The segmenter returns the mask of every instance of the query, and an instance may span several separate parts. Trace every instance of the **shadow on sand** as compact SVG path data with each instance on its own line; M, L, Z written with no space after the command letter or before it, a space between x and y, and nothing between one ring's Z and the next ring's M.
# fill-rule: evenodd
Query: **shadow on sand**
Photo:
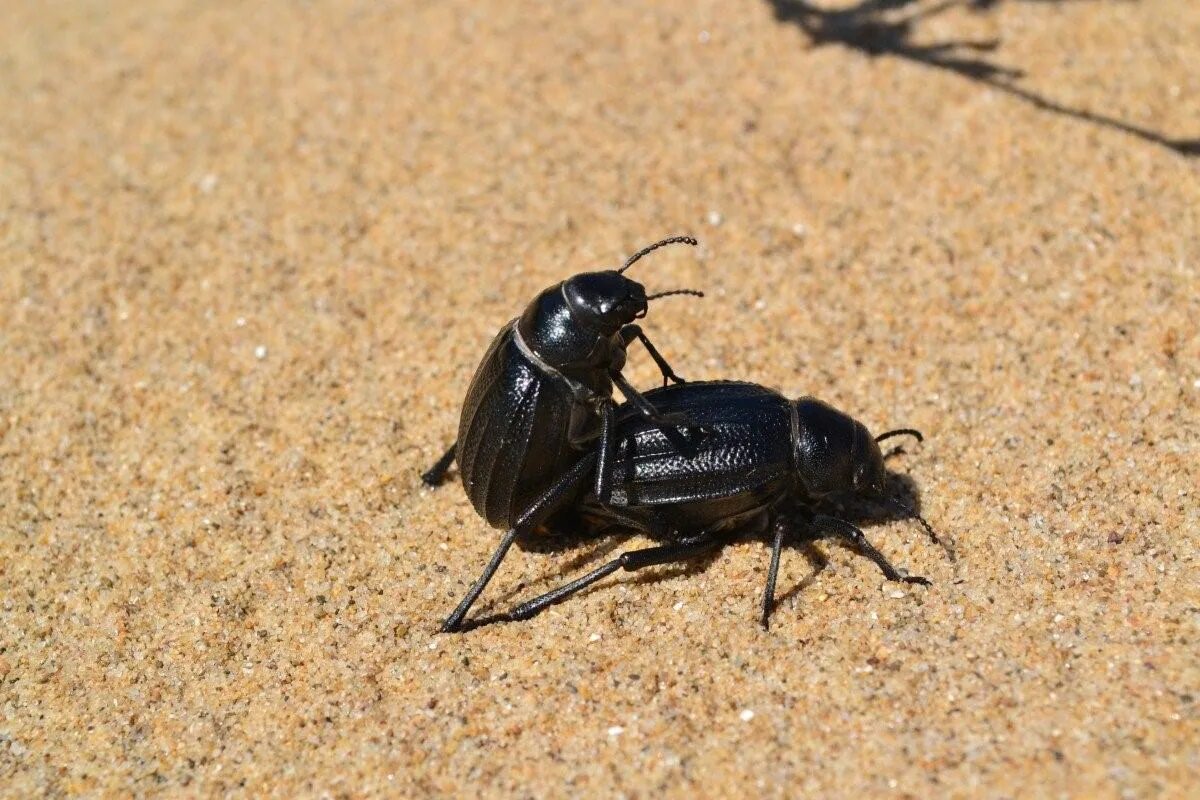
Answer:
M1019 85L1017 81L1025 74L1022 70L1001 65L986 57L1000 46L999 39L951 41L918 45L915 40L923 23L954 8L966 8L983 14L1011 0L938 0L928 3L917 0L863 0L852 6L831 10L805 0L766 0L771 6L778 21L795 25L806 35L813 46L840 45L871 57L890 56L932 68L947 71L988 86L1048 112L1123 132L1186 156L1200 156L1200 138L1172 139L1160 133L1102 113L1068 106ZM1089 0L1014 0L1023 3L1054 4L1081 3Z

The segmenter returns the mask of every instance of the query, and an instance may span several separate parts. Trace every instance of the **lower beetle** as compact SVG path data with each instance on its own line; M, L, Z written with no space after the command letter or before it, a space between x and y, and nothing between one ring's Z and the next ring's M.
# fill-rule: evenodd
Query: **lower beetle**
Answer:
M900 428L872 437L861 423L811 396L793 400L757 384L737 382L702 382L648 391L646 397L662 413L685 414L692 424L684 430L689 446L681 449L654 426L625 409L619 414L611 496L604 503L593 495L583 498L571 515L559 515L555 528L573 523L594 531L618 525L648 532L670 531L672 542L626 553L568 584L522 604L510 612L482 622L524 620L618 570L631 570L698 557L749 531L769 531L772 537L771 559L761 609L761 624L768 627L783 542L804 533L845 540L873 561L889 580L928 585L926 578L901 574L852 523L814 511L815 502L839 492L880 499L917 519L935 542L940 542L929 524L905 504L884 494L886 474L878 442L904 433L922 439L918 431ZM499 551L479 581L486 583L504 555Z
M648 295L642 285L622 274L642 257L662 246L676 243L697 244L694 238L682 236L663 239L633 254L619 269L582 273L545 289L496 336L474 375L462 407L457 440L422 478L430 486L441 482L452 461L457 460L462 484L476 511L493 527L510 529L505 541L572 501L580 489L576 479L585 473L593 478L595 495L608 496L615 402L611 399L614 385L620 389L630 407L677 442L680 435L672 428L685 420L680 415L663 415L622 377L628 344L641 340L667 381L682 382L634 320L646 316L649 301L676 294L703 295L688 289ZM446 629L456 628L478 592L473 589L446 623ZM596 464L580 467L580 454L590 452Z

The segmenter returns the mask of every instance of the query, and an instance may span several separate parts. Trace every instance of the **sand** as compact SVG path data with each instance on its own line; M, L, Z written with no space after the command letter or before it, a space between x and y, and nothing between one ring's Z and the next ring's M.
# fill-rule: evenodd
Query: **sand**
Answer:
M0 642L0 794L10 797L131 794L273 796L977 796L1182 797L1200 781L1197 546L1200 542L1200 158L1200 6L1188 0L973 3L936 13L923 1L886 16L759 2L560 3L508 2L185 3L9 2L0 26ZM657 253L635 272L650 288L701 287L708 298L663 300L645 322L654 341L686 378L740 378L826 399L876 429L912 424L928 437L889 463L917 486L925 516L958 547L953 563L910 522L879 521L866 532L898 565L932 579L932 588L888 584L866 559L832 543L784 551L780 604L769 634L755 624L769 548L748 538L693 566L619 575L531 621L446 637L435 632L500 536L476 517L458 483L426 491L416 478L452 438L464 389L491 335L540 289L574 272L609 265L657 237L686 231L704 244ZM498 611L645 541L635 537L553 548L515 548L478 610ZM655 384L654 365L634 347L628 373L640 387ZM990 40L992 50L938 45Z

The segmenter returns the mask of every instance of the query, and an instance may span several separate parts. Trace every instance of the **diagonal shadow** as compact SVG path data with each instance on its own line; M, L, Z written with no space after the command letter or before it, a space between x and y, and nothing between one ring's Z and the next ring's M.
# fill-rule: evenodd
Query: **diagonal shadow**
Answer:
M952 41L933 44L917 44L914 39L920 23L956 7L966 7L983 14L1006 0L943 0L931 5L921 4L921 0L860 0L856 5L834 10L822 8L807 0L766 0L771 6L778 21L797 25L815 46L840 45L872 57L891 56L932 68L954 73L1024 101L1044 111L1120 131L1186 156L1200 156L1200 138L1172 139L1158 132L1103 113L1067 106L1016 83L1024 74L1022 70L1003 66L987 59L986 54L995 51L1001 43L997 39ZM1084 1L1080 0L1020 0L1045 4Z

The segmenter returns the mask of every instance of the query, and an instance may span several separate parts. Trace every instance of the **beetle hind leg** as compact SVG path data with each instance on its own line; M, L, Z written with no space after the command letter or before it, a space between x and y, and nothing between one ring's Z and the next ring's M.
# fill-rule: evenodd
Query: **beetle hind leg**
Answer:
M493 577L518 534L535 528L563 505L584 482L595 463L595 454L590 454L583 457L569 470L557 479L555 483L525 510L503 537L483 571L441 627L443 633L458 632L478 626L464 621L470 609Z
M665 545L630 551L565 585L519 605L510 612L493 618L487 621L519 621L529 619L547 607L557 603L619 570L634 571L651 566L692 559L708 553L726 543L733 534L728 530L711 529L700 534Z
M494 552L486 567L459 604L441 626L441 632L446 633L461 631L463 625L463 621L471 607L495 574L508 551L519 533L519 529L514 527L507 532Z

